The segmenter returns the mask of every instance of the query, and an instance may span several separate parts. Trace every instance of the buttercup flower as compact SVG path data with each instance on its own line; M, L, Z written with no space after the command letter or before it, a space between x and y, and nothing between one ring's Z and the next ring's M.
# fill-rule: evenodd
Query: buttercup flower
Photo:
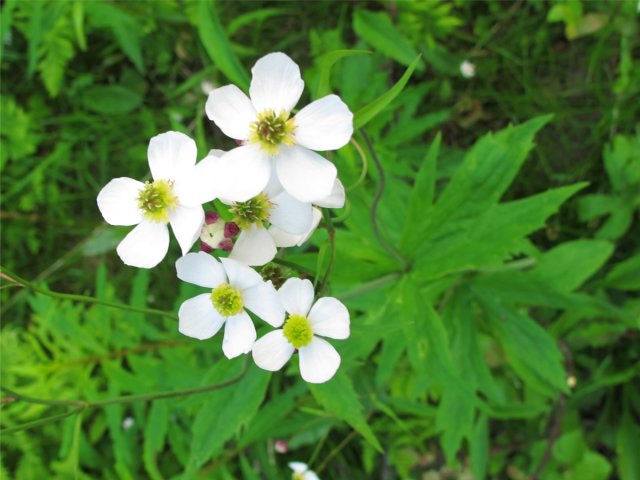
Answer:
M292 480L319 480L319 478L315 472L311 470L309 470L308 465L302 462L291 462L287 465L293 470Z
M282 325L284 318L284 310L272 282L265 282L255 270L231 259L223 258L218 261L213 257L203 252L186 254L176 262L177 276L182 280L211 290L210 292L199 295L183 302L179 310L179 330L182 334L201 340L212 337L225 325L222 349L225 355L230 359L250 351L256 339L256 331L247 309L274 327Z
M148 159L153 181L144 183L130 178L122 177L111 180L100 192L97 198L97 204L105 220L112 225L124 226L137 225L120 243L117 248L117 253L125 264L142 268L153 268L165 257L169 243L169 235L167 223L171 224L175 236L184 254L192 247L199 235L204 219L202 204L213 199L210 188L206 186L202 178L210 176L212 172L204 172L200 165L196 166L197 149L194 141L184 134L172 131L152 137L148 149Z
M312 202L322 199L331 193L337 173L334 165L312 150L325 151L339 149L349 141L353 132L353 115L337 95L328 95L309 104L291 118L291 112L301 96L304 85L299 68L287 55L279 52L266 55L257 61L252 70L249 99L237 86L229 85L213 90L209 95L206 105L206 113L226 135L242 142L242 146L228 152L216 172L220 179L221 197L238 202L244 202L259 194L268 183L273 169L286 192L301 202Z
M299 353L301 377L309 383L322 383L328 381L336 372L340 364L340 357L335 348L320 336L338 339L346 339L350 333L350 323L348 310L341 302L332 297L324 297L317 300L313 306L314 290L311 281L292 278L285 282L278 292L285 310L289 314L283 328L270 332L255 342L252 352L255 363L261 368L271 371L276 371L282 368L297 349Z

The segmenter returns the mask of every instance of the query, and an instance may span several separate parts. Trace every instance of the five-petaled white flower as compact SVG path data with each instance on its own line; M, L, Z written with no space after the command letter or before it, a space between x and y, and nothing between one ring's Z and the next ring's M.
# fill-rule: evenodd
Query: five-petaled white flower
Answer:
M293 470L292 480L319 480L318 475L313 471L309 469L308 465L302 462L289 462L288 466Z
M200 234L204 218L202 204L213 199L211 192L201 179L212 174L196 165L197 149L194 141L182 133L170 131L151 138L148 148L148 159L153 181L144 183L127 177L114 178L100 192L97 198L97 204L105 220L112 225L126 226L137 225L120 243L117 248L117 253L125 264L142 268L153 268L166 256L169 244L169 233L166 223L170 223L183 254L191 248Z
M300 370L302 378L309 383L322 383L328 381L336 372L340 364L340 356L332 345L317 335L337 339L346 339L350 333L350 323L348 309L334 297L324 297L317 300L313 306L314 290L310 281L297 278L289 278L278 292L284 308L289 315L282 329L272 331L255 342L252 352L255 363L261 368L271 371L276 371L282 368L297 349L300 359Z
M199 295L183 302L179 310L179 331L185 335L202 340L214 336L224 324L225 328L222 347L225 356L231 359L251 350L256 338L255 327L245 308L275 327L281 326L284 319L284 310L275 289L270 281L265 282L255 270L234 260L223 258L219 261L204 252L186 254L176 262L177 276L182 280L211 290L210 292Z
M252 78L248 98L237 86L229 85L213 90L209 95L206 105L206 113L226 135L244 143L225 155L216 173L220 180L220 197L239 202L246 201L260 193L268 183L273 169L286 192L301 202L314 202L328 196L333 188L337 172L333 163L314 152L339 149L349 141L353 132L353 114L337 95L329 95L312 102L290 119L291 112L300 98L304 85L298 66L285 53L275 52L267 55L258 60L252 69Z

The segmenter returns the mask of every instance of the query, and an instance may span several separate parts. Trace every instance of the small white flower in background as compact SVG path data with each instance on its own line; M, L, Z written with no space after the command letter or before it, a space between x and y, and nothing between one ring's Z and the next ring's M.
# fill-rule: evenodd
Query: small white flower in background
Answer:
M166 256L169 244L168 222L184 254L192 247L199 235L204 219L203 203L213 200L212 191L203 178L211 178L211 172L206 170L207 165L196 164L197 150L195 143L190 137L178 132L167 132L151 138L148 149L148 159L153 181L144 183L130 178L122 177L111 180L100 192L97 198L98 207L106 222L112 225L125 226L138 225L118 244L117 253L125 264L141 268L153 268Z
M210 292L199 295L183 302L179 310L179 330L182 334L201 340L210 338L216 334L224 324L225 328L222 347L225 355L230 359L250 351L256 338L255 326L246 310L250 311L274 327L282 326L284 318L284 310L277 293L271 282L265 282L255 270L231 259L225 258L218 260L204 252L186 254L176 262L177 276L182 280L211 290Z
M280 439L276 440L275 439L274 446L275 452L281 454L285 454L287 453L289 449L288 444L284 441Z
M125 430L127 430L131 428L135 424L135 420L133 417L127 416L129 417L125 417L122 422L122 428Z
M340 357L335 348L320 336L338 339L346 339L350 333L350 323L348 310L341 302L332 297L324 297L317 300L313 306L314 290L310 281L297 278L289 278L277 292L286 311L289 315L282 329L272 331L255 342L252 352L255 363L261 368L271 371L280 370L297 349L300 359L300 370L302 378L309 383L324 383L334 376L340 364Z
M331 193L337 173L335 165L313 151L336 150L348 143L353 133L353 114L337 95L328 95L311 103L290 118L291 112L300 98L304 87L299 68L287 55L278 52L269 54L258 60L252 69L252 79L248 98L237 86L229 85L213 90L209 95L206 105L206 114L228 136L242 142L242 146L228 152L215 173L222 179L220 197L239 202L247 201L261 192L269 181L273 169L286 192L301 202L313 202L322 199Z
M467 60L464 60L460 65L460 71L462 76L467 79L472 78L475 76L475 70L476 68L474 64Z
M308 465L302 462L291 462L287 465L293 470L292 480L320 480L316 473L309 469Z

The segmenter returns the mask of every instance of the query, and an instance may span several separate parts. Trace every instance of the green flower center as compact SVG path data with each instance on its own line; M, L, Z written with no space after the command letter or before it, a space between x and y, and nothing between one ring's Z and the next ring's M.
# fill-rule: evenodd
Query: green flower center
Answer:
M281 110L277 116L273 109L268 109L257 115L258 120L251 125L250 141L256 143L260 143L261 146L267 153L274 154L278 153L278 146L283 143L289 145L294 143L292 134L295 129L294 120L289 118L289 114L285 110Z
M225 283L212 290L211 296L211 300L215 309L224 317L228 317L236 315L243 311L243 302L241 292L228 284Z
M143 211L143 215L148 219L155 222L167 223L169 220L169 213L177 206L178 202L176 197L173 193L173 182L162 180L157 180L153 182L146 182L140 192L137 199L139 209Z
M283 333L285 337L294 348L298 349L307 345L310 343L313 337L313 332L309 320L303 316L294 314L289 316L283 328Z
M270 211L273 206L266 194L262 193L247 201L234 203L230 210L230 211L234 216L232 221L238 225L241 229L246 229L255 224L258 226L262 226L262 222L268 221L270 216Z
M292 480L304 480L304 474L299 472L294 472L292 475Z

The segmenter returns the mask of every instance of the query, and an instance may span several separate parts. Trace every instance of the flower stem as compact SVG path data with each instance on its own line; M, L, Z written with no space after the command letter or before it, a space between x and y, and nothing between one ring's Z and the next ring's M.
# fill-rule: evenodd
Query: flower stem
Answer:
M187 389L167 392L158 392L149 394L131 395L122 396L98 401L62 400L57 400L37 398L24 395L5 387L0 387L0 391L9 395L8 402L23 401L28 403L41 404L55 406L72 406L77 408L66 413L55 415L21 425L1 430L0 433L9 433L22 430L58 420L80 412L86 408L99 407L116 404L125 404L142 401L151 401L199 394L221 389L233 385L242 379L248 370L248 362L245 361L242 371L236 376L222 383Z
M52 291L39 286L16 275L5 267L0 266L0 270L2 277L9 280L18 285L38 293L54 298L101 305L113 308L132 311L132 312L162 316L176 321L177 316L171 312L157 309L139 307L118 303L108 301L89 296L74 294L70 294Z
M325 208L322 212L323 217L325 221L325 227L327 231L329 240L330 248L330 260L317 292L318 296L322 292L324 292L328 284L329 278L332 272L334 264L336 259L335 238L335 228L332 221L331 214Z

